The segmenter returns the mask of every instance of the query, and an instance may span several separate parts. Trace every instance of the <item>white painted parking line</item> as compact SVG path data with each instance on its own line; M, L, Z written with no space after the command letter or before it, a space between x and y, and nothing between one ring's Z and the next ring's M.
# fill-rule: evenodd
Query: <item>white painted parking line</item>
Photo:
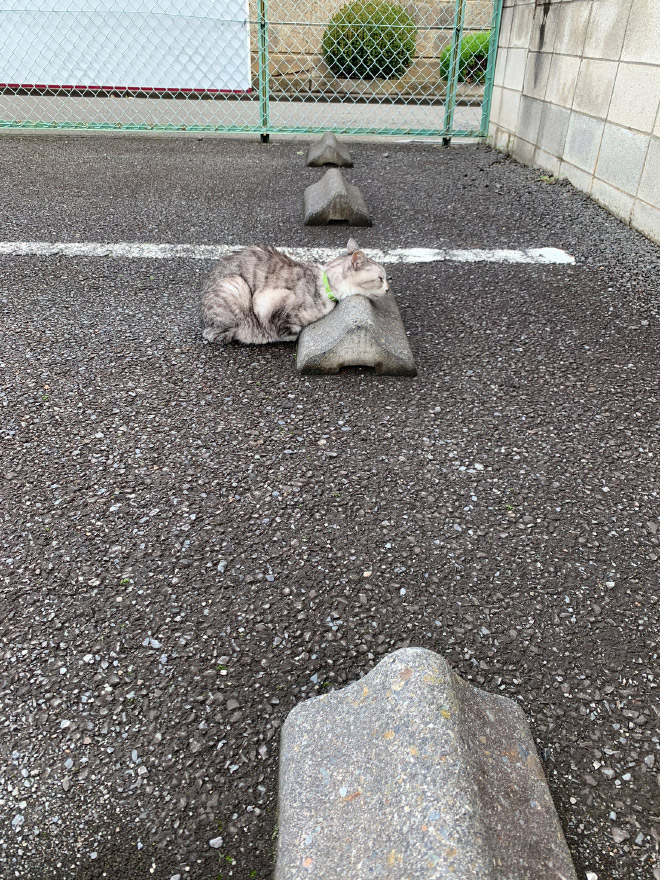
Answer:
M241 249L240 245L220 245L164 244L133 242L102 243L98 242L76 242L0 241L0 256L26 256L49 257L53 256L140 259L182 259L215 260ZM403 248L385 251L378 249L364 249L367 256L381 263L392 263L473 262L573 265L575 258L561 249L549 247L544 248L510 249L459 249ZM325 248L293 248L284 246L279 248L296 259L321 262L326 262L342 253L341 249Z

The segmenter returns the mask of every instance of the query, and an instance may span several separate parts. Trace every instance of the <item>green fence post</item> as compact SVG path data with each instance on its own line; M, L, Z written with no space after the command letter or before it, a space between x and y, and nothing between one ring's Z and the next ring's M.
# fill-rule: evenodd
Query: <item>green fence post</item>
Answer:
M460 52L466 0L456 0L455 5L454 23L447 88L444 122L444 130L443 145L449 146L451 139L457 86L461 56Z
M503 0L494 0L486 73L483 103L480 136L487 137L488 133L494 76L496 64Z
M267 17L268 13L267 0L258 0L258 39L259 45L258 62L259 95L260 109L261 143L269 143L269 74L268 43L268 24Z

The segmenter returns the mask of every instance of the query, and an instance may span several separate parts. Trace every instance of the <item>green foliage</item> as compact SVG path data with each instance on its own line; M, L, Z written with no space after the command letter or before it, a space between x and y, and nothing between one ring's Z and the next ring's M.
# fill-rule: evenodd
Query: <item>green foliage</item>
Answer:
M403 7L380 0L356 0L345 5L335 14L325 31L322 42L322 54L324 61L336 76L361 79L388 78L400 78L411 65L415 54L417 29L413 20Z
M484 82L487 64L490 35L490 31L478 32L480 33L469 34L462 38L459 49L458 74L458 81L462 82L467 80L480 83ZM451 60L451 46L447 46L440 55L440 78L448 80Z

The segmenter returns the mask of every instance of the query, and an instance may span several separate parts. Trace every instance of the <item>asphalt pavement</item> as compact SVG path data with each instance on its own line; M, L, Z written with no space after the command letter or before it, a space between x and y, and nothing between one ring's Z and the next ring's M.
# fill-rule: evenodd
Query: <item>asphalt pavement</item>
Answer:
M296 374L293 346L215 348L203 345L197 326L197 295L209 265L203 261L0 256L0 429L2 440L0 603L0 876L7 878L266 880L273 869L279 729L299 700L357 679L396 646L419 645L439 652L470 682L517 701L527 714L579 877L602 880L660 879L659 533L660 250L571 188L481 147L357 142L347 178L360 187L374 218L373 229L357 230L362 246L477 248L559 247L576 256L575 266L451 262L392 266L389 272L419 371L416 379L377 377L365 370L315 378ZM305 167L305 143L227 139L44 136L0 137L0 240L343 246L348 230L302 226L302 190L322 173Z

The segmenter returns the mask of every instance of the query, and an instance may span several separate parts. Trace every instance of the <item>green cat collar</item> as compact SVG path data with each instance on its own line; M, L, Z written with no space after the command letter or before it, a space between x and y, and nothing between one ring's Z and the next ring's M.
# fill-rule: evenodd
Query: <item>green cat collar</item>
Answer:
M332 292L329 281L325 272L322 273L322 278L326 293L329 299L334 302L338 301L336 296Z

